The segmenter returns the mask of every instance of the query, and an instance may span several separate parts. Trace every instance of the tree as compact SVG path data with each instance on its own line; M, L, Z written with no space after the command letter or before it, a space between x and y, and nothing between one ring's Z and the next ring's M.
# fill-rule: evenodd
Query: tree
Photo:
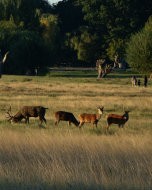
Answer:
M9 20L11 16L13 18L16 25L20 25L21 22L25 29L32 30L38 30L39 26L39 19L40 13L45 13L45 11L49 11L49 6L51 10L51 7L47 0L29 0L31 1L23 0L2 0L4 1L0 2L0 18L4 20Z
M94 31L102 43L100 46L100 48L103 43L105 45L101 48L97 49L102 52L105 56L107 52L107 50L111 57L111 51L116 51L122 47L122 43L119 43L125 41L130 38L130 35L134 32L136 32L144 26L144 24L148 18L152 13L151 9L152 5L152 1L150 0L144 1L146 0L110 0L106 1L96 0L78 0L79 3L82 7L83 12L85 21L88 23L89 28L92 27ZM124 52L123 55L124 57Z
M60 47L58 53L58 60L59 64L63 62L74 66L79 64L77 53L77 51L78 50L74 49L73 40L75 40L76 39L78 35L77 34L79 31L79 26L80 28L82 24L83 25L84 20L83 19L83 14L80 6L78 5L77 0L62 0L64 1L59 1L58 4L53 7L52 15L53 14L59 15L58 16L58 22L60 30Z
M142 73L151 73L152 71L152 18L151 16L145 25L145 26L141 31L133 35L132 36L128 44L127 51L126 49L127 55L127 60L130 66L136 70Z
M60 30L58 22L58 17L56 15L48 14L43 14L41 18L40 17L40 21L42 29L42 30L41 34L47 49L49 57L51 62L56 62L58 58L57 53L61 43L60 40Z
M45 51L45 47L41 37L36 33L34 32L28 31L22 30L24 31L14 31L12 35L12 37L10 41L10 48L9 46L10 54L10 60L7 64L7 72L13 74L25 74L29 69L29 71L33 71L35 68L39 68L40 69L46 66L48 62L48 60L46 60Z
M71 47L73 47L73 48L77 53L77 58L79 61L83 61L83 62L88 64L86 65L91 65L92 63L92 67L95 63L94 62L96 56L97 58L96 51L96 45L98 40L97 36L92 34L87 31L87 29L82 29L82 31L80 35L76 36L76 35L74 36L70 39L71 43Z
M117 54L120 56L118 57L123 57L125 53L126 44L126 40L120 39L119 38L116 40L112 39L110 43L109 44L108 48L106 49L108 57L112 60L113 60L115 55Z
M28 1L24 0L2 0L0 3L0 49L2 49L2 54L9 50L10 52L9 59L4 66L5 72L9 73L18 74L24 74L28 69L31 70L37 67L41 68L48 65L49 59L48 47L47 46L44 39L42 37L42 32L40 22L40 18L42 14L49 10L50 6L47 0L32 0Z
M82 25L83 25L84 21L83 18L83 14L80 6L78 5L77 0L61 0L63 1L59 1L57 5L54 7L53 14L58 15L60 27L62 33L64 34L75 31L76 30Z

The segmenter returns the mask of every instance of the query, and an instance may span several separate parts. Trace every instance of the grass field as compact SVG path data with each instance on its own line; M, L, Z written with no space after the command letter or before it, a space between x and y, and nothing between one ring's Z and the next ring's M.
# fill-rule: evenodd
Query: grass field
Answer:
M147 88L141 87L132 87L130 82L131 72L118 73L114 73L103 79L97 80L95 71L72 71L70 72L66 71L64 72L51 72L47 77L15 76L4 76L0 80L0 87L1 91L0 96L0 190L32 190L105 190L152 190L152 81L150 81ZM39 128L38 118L30 118L30 124L21 123L17 124L9 124L5 118L5 113L11 104L13 115L24 105L41 105L48 108L46 115L47 123L46 128ZM105 109L104 114L98 124L98 128L93 128L92 124L85 124L80 131L75 125L68 126L67 122L60 122L58 126L54 126L54 112L60 110L72 112L77 119L79 114L84 112L93 113L97 113L97 106L104 106ZM109 134L105 134L106 118L107 114L112 113L123 114L124 110L130 110L130 117L124 128L120 129L114 125L110 126Z

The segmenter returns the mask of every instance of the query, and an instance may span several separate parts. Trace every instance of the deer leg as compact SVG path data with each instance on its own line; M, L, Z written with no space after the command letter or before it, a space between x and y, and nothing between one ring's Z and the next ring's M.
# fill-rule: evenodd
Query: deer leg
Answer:
M46 125L46 120L43 116L43 120L45 123Z
M80 122L79 127L79 128L83 127L81 126L84 125L84 122Z
M105 133L106 131L106 135L109 130L109 125L110 127L109 123L105 128L106 129Z
M29 116L25 117L25 123L28 123L29 125L29 117L27 117Z
M95 125L97 129L97 126L98 122L95 122Z
M60 121L61 120L56 120L55 123L55 125L58 125Z

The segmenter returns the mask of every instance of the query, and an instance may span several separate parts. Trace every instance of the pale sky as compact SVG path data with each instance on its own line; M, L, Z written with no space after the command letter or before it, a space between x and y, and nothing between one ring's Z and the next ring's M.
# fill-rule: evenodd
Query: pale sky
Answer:
M62 0L48 0L50 4L56 3Z

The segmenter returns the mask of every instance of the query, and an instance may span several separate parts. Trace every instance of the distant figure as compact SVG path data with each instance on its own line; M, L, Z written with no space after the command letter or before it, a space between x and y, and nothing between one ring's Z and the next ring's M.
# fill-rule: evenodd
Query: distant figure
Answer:
M136 76L132 76L131 80L132 86L137 86L137 80Z
M9 53L10 52L6 52L3 58L2 56L1 49L0 51L0 79L2 76L2 64L4 64L6 60Z
M113 68L118 68L119 66L119 57L117 53L114 57L114 64Z
M36 67L34 71L35 71L35 76L39 75L38 74L38 69Z
M0 52L0 79L2 74L2 70L3 58L1 53L1 49Z
M138 81L138 87L140 87L141 83L140 78Z
M146 75L144 77L144 87L147 87L148 81L148 79Z
M105 59L100 59L96 61L96 67L98 71L98 78L97 76L98 80L100 78L102 78L102 75L103 77L105 70L104 72L105 64Z

